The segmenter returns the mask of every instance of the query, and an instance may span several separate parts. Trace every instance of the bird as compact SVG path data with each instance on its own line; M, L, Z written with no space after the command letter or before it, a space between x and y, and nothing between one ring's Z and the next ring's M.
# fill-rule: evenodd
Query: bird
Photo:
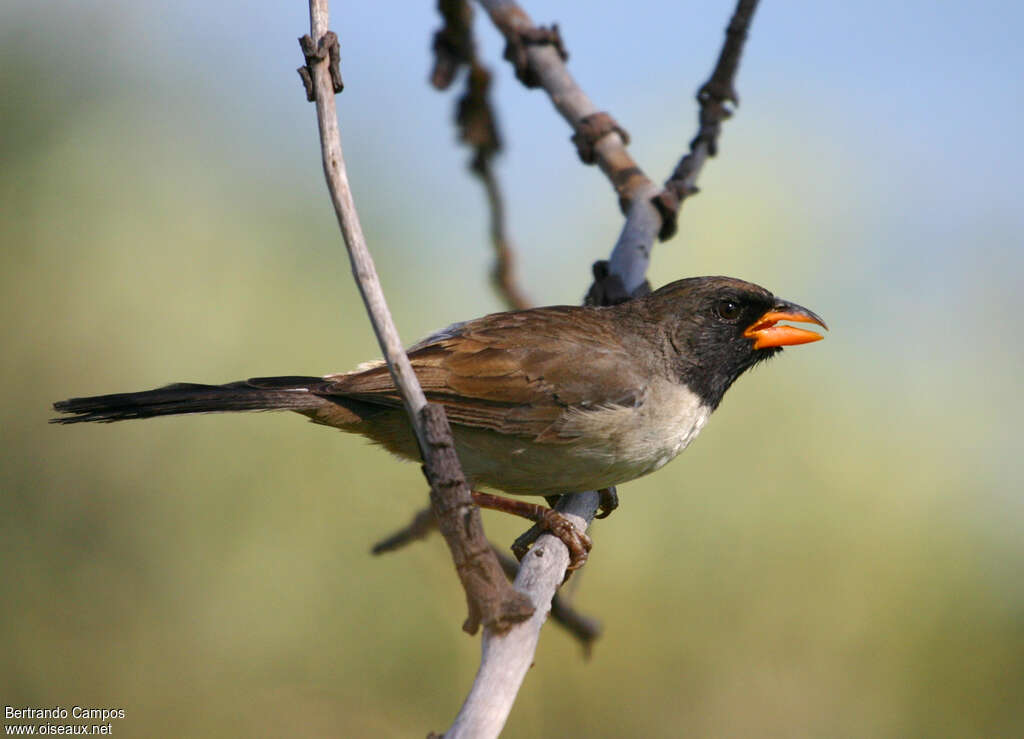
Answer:
M588 490L605 490L656 471L682 452L699 434L731 385L746 371L790 346L821 340L821 334L779 322L810 323L828 329L822 317L755 284L731 277L709 276L676 280L649 294L611 306L553 306L497 313L452 325L421 340L406 351L428 401L442 405L449 419L459 459L477 505L524 515L555 531L570 547L573 568L584 562L591 542L551 509L480 492L485 487L516 496L551 496ZM314 376L257 377L221 385L178 383L147 391L74 398L54 403L55 423L108 422L183 414L238 411L286 410L302 414L314 422L364 436L405 460L421 459L399 392L385 363L376 360L343 373Z

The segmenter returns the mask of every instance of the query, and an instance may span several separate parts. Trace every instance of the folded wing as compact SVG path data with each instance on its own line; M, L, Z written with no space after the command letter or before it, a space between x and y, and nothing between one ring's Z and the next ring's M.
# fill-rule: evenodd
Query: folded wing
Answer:
M593 317L600 309L566 306L497 314L459 325L419 344L410 351L410 361L429 401L444 405L450 422L555 443L573 441L573 432L564 426L567 414L618 406L639 406L648 379L639 375L626 346ZM360 371L325 377L325 384L313 392L326 398L337 397L392 407L400 405L400 396L385 365L381 364Z

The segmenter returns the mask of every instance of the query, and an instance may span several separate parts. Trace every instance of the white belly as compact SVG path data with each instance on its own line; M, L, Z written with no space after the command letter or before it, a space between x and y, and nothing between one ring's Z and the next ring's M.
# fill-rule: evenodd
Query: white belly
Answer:
M603 488L629 481L659 469L681 452L698 435L712 411L684 386L661 380L649 388L638 408L610 407L602 409L570 411L559 423L559 434L564 440L541 443L491 432L455 427L457 448L467 476L473 484L491 487L513 494L547 495Z

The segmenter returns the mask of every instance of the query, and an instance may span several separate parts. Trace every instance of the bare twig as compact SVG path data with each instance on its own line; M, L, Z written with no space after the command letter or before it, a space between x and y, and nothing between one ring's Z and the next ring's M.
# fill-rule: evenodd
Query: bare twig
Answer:
M469 169L481 180L486 193L490 216L489 231L495 254L495 262L490 275L491 283L510 309L523 309L531 307L532 303L519 285L516 274L514 249L508 236L503 196L492 165L493 159L502 147L496 116L488 95L491 81L491 73L478 59L471 26L472 9L466 0L439 0L438 6L445 24L434 36L435 63L430 82L440 90L449 87L461 65L469 66L465 93L460 97L456 106L456 119L460 140L474 150Z
M483 182L487 198L490 216L490 235L495 254L495 263L491 273L492 284L511 309L528 309L532 304L519 285L516 276L514 251L508 236L503 197L492 164L495 155L500 151L502 144L498 131L496 117L488 96L491 79L489 71L475 59L475 50L466 84L466 91L457 104L457 120L461 140L475 150L469 169Z
M659 238L664 241L674 235L678 212L684 200L698 191L696 180L707 159L716 155L721 124L733 114L727 103L738 105L738 96L735 90L735 78L751 21L757 5L757 0L740 0L726 30L726 39L710 79L698 90L697 97L700 107L698 132L690 144L690 151L680 161L665 185L665 190L654 202L664 216Z
M506 54L517 67L517 75L543 87L559 112L576 131L574 139L585 162L597 162L615 187L627 218L603 275L614 283L610 286L593 285L590 302L595 302L594 296L613 295L613 300L643 293L646 289L646 274L655 237L665 240L675 234L677 214L683 199L697 192L696 180L707 158L715 155L721 122L730 115L726 102L737 102L734 81L747 32L758 0L739 0L726 32L726 41L710 79L701 87L698 97L701 105L700 130L690 145L690 151L680 162L664 187L660 188L644 174L624 148L629 139L616 124L597 109L568 72L561 43L542 43L543 37L524 10L513 0L479 0L514 51Z
M461 65L470 64L475 55L471 32L473 14L472 9L467 0L438 0L438 9L444 21L442 28L435 33L432 45L435 57L434 65L430 77L431 84L438 90L446 90L454 80Z
M520 285L517 274L515 250L508 239L505 218L504 201L497 178L490 161L486 159L479 168L474 167L473 170L483 182L489 205L491 239L495 254L495 261L490 274L492 284L510 309L525 309L533 306L532 300L525 294Z
M642 171L626 150L627 137L622 129L609 116L598 109L569 73L565 64L566 54L557 30L537 28L523 9L513 0L478 0L507 40L506 56L516 68L518 77L529 86L542 86L558 111L574 130L574 139L584 161L597 163L615 188L624 212L639 198L649 198L658 192L658 188Z
M535 27L526 12L513 0L479 0L509 44L506 54L517 67L517 76L537 81L545 90L558 111L576 132L573 137L581 157L587 163L596 162L612 183L619 197L619 205L627 217L608 264L597 274L587 302L593 304L620 302L643 292L646 285L646 272L655 236L662 227L662 215L653 201L663 190L645 174L626 150L627 137L614 121L595 106L568 71L563 53L552 44L523 44L522 39L535 36ZM525 64L528 76L520 69Z
M472 634L481 622L499 634L533 612L529 601L510 587L484 535L479 513L473 503L456 455L450 429L442 407L428 404L413 371L387 307L372 259L369 253L354 204L343 159L334 96L341 74L332 74L332 67L337 68L338 38L328 30L328 0L310 0L311 35L299 39L307 62L307 76L316 101L324 170L330 194L347 248L355 278L389 369L400 392L424 460L424 470L431 485L431 503L450 549L466 594L469 614L463 627Z
M726 102L739 103L735 89L735 77L747 34L758 0L739 0L726 31L726 40L710 78L699 90L697 96L700 106L698 133L690 143L690 151L682 158L665 184L665 189L648 201L635 201L629 212L626 222L609 260L608 272L616 277L628 292L642 289L655 237L665 240L674 235L679 210L684 200L697 192L696 181L707 159L717 154L717 144L722 122L731 115Z
M476 148L470 169L481 180L486 193L490 217L489 231L495 255L495 262L490 275L492 284L505 301L510 309L524 309L532 306L532 302L525 294L519 284L516 273L515 252L508 237L503 195L492 164L494 155L500 150L501 143L498 135L495 116L487 96L491 74L481 65L474 62L467 79L467 92L459 103L458 118L463 140ZM489 137L493 144L472 132L481 128L492 132Z

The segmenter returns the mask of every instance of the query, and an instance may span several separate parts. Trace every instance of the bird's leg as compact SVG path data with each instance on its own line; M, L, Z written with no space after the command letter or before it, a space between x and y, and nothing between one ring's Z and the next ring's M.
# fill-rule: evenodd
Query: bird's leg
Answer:
M569 548L570 558L568 570L576 570L585 563L592 544L590 537L576 529L568 519L558 512L541 505L474 491L471 496L479 507L501 511L522 517L535 522L541 528L547 530L562 541ZM518 547L518 541L513 547L513 553L521 560L527 551L527 547Z
M616 488L612 486L598 491L599 497L599 510L595 518L607 518L619 505ZM518 537L512 545L512 550L521 558L530 547L544 531L543 526L535 525ZM550 506L554 508L562 496L558 495L544 496Z

